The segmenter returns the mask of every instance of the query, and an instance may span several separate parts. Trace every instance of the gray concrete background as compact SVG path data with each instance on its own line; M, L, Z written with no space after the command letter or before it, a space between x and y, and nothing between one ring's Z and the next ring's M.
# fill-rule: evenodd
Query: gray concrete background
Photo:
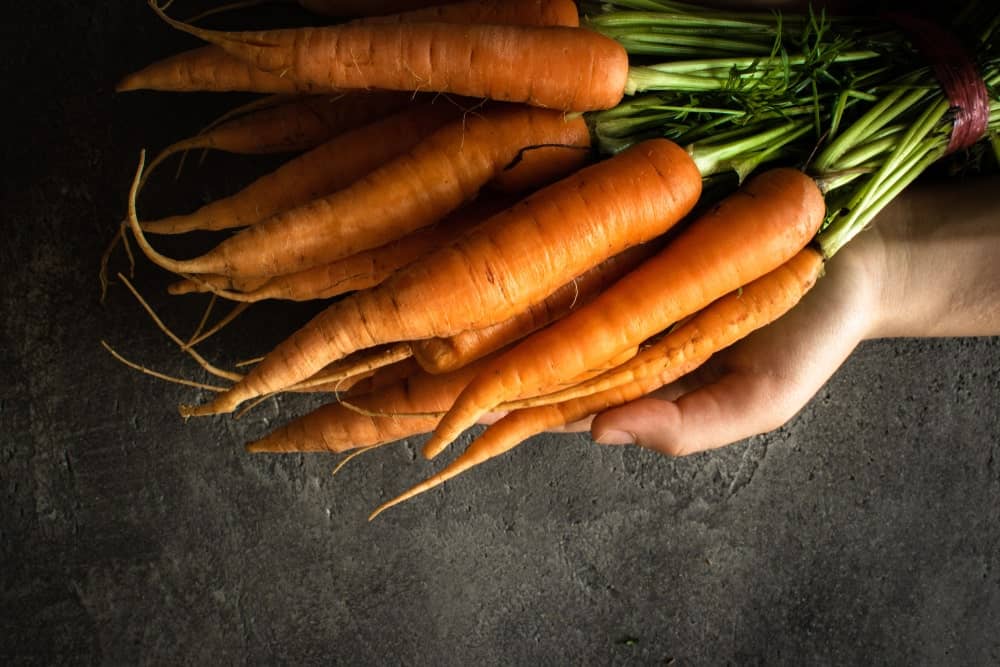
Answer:
M7 664L487 664L1000 664L1000 349L997 339L898 341L865 343L799 416L779 431L709 454L675 461L632 448L600 448L580 436L545 436L368 524L368 510L434 469L418 457L418 439L370 453L333 478L331 456L248 456L241 443L308 405L298 400L272 401L239 422L223 418L181 422L174 409L193 392L140 375L117 364L98 344L102 338L150 368L201 378L196 368L173 349L119 285L100 305L96 277L98 259L120 215L140 146L156 149L202 125L236 98L112 93L117 76L192 43L159 24L141 3L18 3L5 14L3 76L15 118L3 143L3 315L0 332L0 655ZM266 162L212 157L173 183L165 169L142 205L149 216L230 191ZM302 308L252 312L202 352L223 362L252 356L310 313ZM168 299L162 290L169 277L141 261L135 281L172 326L189 332L205 301Z

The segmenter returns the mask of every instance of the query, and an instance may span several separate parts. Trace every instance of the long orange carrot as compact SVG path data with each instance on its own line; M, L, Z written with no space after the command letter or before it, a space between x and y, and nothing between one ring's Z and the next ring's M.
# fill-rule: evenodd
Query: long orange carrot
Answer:
M806 247L791 259L774 270L717 300L626 362L604 373L566 389L533 398L505 403L504 408L508 410L567 401L661 374L667 368L685 366L690 359L706 360L709 356L773 321L787 312L812 288L823 267L823 256L812 247Z
M246 447L249 452L299 452L322 451L342 452L350 449L388 442L412 435L429 432L462 389L476 373L477 366L472 365L451 373L433 375L421 371L364 395L350 397L351 408L339 403L330 403L288 423Z
M560 377L572 377L638 344L723 295L780 266L804 247L815 235L826 211L823 196L813 180L798 170L781 168L761 173L682 232L659 253L585 306L529 338L496 361L466 388L425 446L424 455L433 457L484 413L506 401L533 396L544 388L558 384Z
M264 31L230 32L206 30L168 18L152 0L150 4L167 23L222 48L261 70L280 74L317 89L371 89L448 92L467 96L517 102L570 111L584 111L614 107L623 97L628 69L628 56L619 43L594 31L564 26L511 26L487 24L411 23L389 24L346 24L335 26Z
M153 63L135 72L125 75L116 86L116 92L147 90L178 92L211 91L216 92L249 91L261 93L305 93L329 91L325 88L294 80L279 74L264 71L214 45L211 44L178 53Z
M269 93L314 92L330 91L340 86L304 84L287 75L282 67L273 72L266 72L215 44L205 46L179 53L125 76L116 87L118 92L132 91L141 89L178 92L207 91L218 92L237 91ZM393 24L418 22L556 26L579 26L579 16L572 0L553 0L546 2L535 0L495 0L490 2L457 2L386 15L356 19L353 24Z
M577 143L578 137L590 135L583 118L566 118L559 112L515 105L500 105L446 126L419 142L414 148L337 192L280 214L233 235L199 258L180 261L161 256L142 237L138 225L132 225L140 246L150 259L167 270L182 274L209 273L240 277L283 275L310 268L386 243L434 222L473 197L526 146L548 143Z
M513 203L509 197L492 196L480 198L454 212L438 223L417 230L395 241L355 254L332 263L290 274L274 277L259 285L240 285L223 276L213 276L208 280L190 279L171 286L168 290L175 295L195 291L209 291L235 301L255 302L267 299L277 299L299 301L330 298L379 284L395 271L422 256L444 245L469 229Z
M569 390L546 396L548 404L515 409L487 428L467 449L440 472L378 508L371 516L438 485L479 464L510 450L528 438L549 429L560 427L606 409L624 404L679 378L701 365L715 353L776 319L789 310L809 291L819 277L823 264L822 255L812 248L806 248L780 267L710 305L682 326L668 334L660 343L640 353L617 369L580 384L581 391Z
M198 230L218 230L251 225L293 208L306 204L345 187L413 147L430 133L461 117L463 111L446 99L409 106L387 117L343 133L291 160L230 196L211 202L191 213L143 223L144 231L161 234L175 234Z
M262 101L267 104L214 124L195 135L176 142L164 149L150 162L146 173L147 177L161 163L174 154L195 149L217 150L240 154L267 154L308 150L341 133L372 122L408 105L413 98L410 94L385 91L372 91L364 93L346 93L335 95L301 96L275 96Z
M533 305L502 322L482 328L469 330L444 338L432 338L416 341L411 344L414 357L425 370L432 373L440 373L454 370L497 350L543 327L586 303L607 286L619 279L656 251L658 244L651 242L634 247L606 260L558 289L542 301Z
M530 196L486 222L453 243L398 272L380 286L351 295L335 303L275 349L239 383L207 405L182 410L188 415L228 412L245 400L281 389L311 375L330 362L357 350L387 342L447 335L501 321L539 301L577 275L625 249L654 238L676 223L693 207L701 192L701 176L689 155L675 143L660 139L641 143L609 159L590 166ZM596 367L628 346L579 370Z

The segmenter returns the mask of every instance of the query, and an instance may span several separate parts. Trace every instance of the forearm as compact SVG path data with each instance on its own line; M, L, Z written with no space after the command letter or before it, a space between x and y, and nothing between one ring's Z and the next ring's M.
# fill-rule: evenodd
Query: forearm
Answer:
M951 183L918 186L905 193L884 211L871 229L854 240L858 245L854 252L866 255L879 305L867 338L900 337L1000 335L1000 178L992 177L959 184Z

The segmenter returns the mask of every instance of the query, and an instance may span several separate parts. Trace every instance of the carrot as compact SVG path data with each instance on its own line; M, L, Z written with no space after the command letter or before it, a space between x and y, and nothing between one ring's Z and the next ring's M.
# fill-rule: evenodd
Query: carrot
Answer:
M274 171L259 178L235 194L209 203L190 214L143 222L143 229L149 233L174 234L197 230L218 230L251 225L288 210L308 203L345 187L413 147L428 134L461 117L462 110L447 100L438 100L405 108L387 117L336 136L317 147L287 162Z
M584 111L614 107L623 97L628 69L628 56L619 43L594 31L573 27L435 23L359 24L263 31L227 32L202 29L168 18L152 0L149 5L170 25L219 46L257 68L269 72L280 73L304 85L322 89L371 89L448 92L462 95L517 102L570 111Z
M813 248L807 247L776 269L742 288L714 302L681 327L671 332L656 345L641 352L619 370L611 371L579 385L580 391L573 389L545 396L551 403L526 407L504 406L512 411L490 426L462 453L437 474L377 508L370 518L391 507L430 489L487 460L505 453L532 436L636 399L693 371L717 352L776 319L793 307L814 285L823 267L823 256Z
M567 401L644 379L652 375L658 376L671 367L687 367L690 359L707 360L711 355L775 320L794 307L816 282L823 267L823 256L815 249L807 246L791 259L772 271L714 302L621 365L590 379L563 390L524 400L505 403L504 409L509 410Z
M721 296L780 266L805 246L816 233L825 213L824 198L813 180L795 169L780 168L761 173L678 235L664 250L597 297L594 301L530 337L497 360L465 390L424 447L424 456L433 457L484 413L506 401L533 396L544 388L558 384L561 377L572 377L649 338Z
M623 404L641 397L664 383L658 378L649 378L645 380L617 387L571 401L517 410L506 415L490 426L460 455L439 472L377 508L369 515L369 521L389 508L443 483L448 480L477 465L511 450L526 439L548 429L558 427L600 411ZM675 369L679 372L689 372L694 366Z
M150 163L146 172L146 177L161 163L173 154L195 149L216 150L239 154L267 154L308 150L339 134L388 115L407 105L413 97L404 93L374 91L366 93L310 96L262 100L267 104L221 122L214 123L202 132L174 143L163 150Z
M555 181L574 171L580 169L592 160L594 154L589 149L589 139L579 145L559 145L539 146L523 151L516 163L509 165L487 184L489 189L497 192L514 194L519 193L526 193Z
M573 277L625 249L658 236L682 218L695 205L701 190L701 176L686 151L668 140L658 139L641 143L605 161L590 166L530 196L444 248L398 272L382 284L337 301L277 347L240 382L205 406L181 408L185 415L198 415L230 411L245 400L281 389L315 373L319 368L354 351L391 341L440 336L501 321L543 299ZM134 230L139 226L129 211ZM595 367L612 355L586 367Z
M472 365L451 373L434 375L420 371L370 393L350 398L351 407L338 403L330 403L284 425L256 442L247 445L246 450L253 453L270 452L306 452L325 451L340 452L355 448L379 444L430 431L454 399L475 374L477 366Z
M146 242L137 223L132 227L140 246L150 259L167 270L182 274L209 273L240 277L285 275L327 263L388 242L434 222L475 196L479 189L508 164L523 147L546 143L576 143L589 132L582 117L567 119L559 112L513 105L501 105L439 129L404 154L335 193L280 214L233 235L207 253L193 259L181 261L163 257Z
M513 203L509 197L492 196L480 198L454 212L438 223L417 230L397 240L372 249L360 252L327 265L323 265L295 273L273 277L262 284L233 284L232 280L223 276L210 276L211 280L192 279L170 286L169 291L174 294L196 291L210 291L231 300L253 302L269 299L278 299L298 301L329 298L379 284L395 271L424 255L442 246L462 233Z
M433 373L447 372L463 366L535 331L588 302L600 291L623 276L656 250L657 244L652 242L633 247L608 259L559 288L542 301L503 321L483 328L467 330L446 338L431 338L412 342L413 356L426 371Z
M302 83L287 75L284 68L278 68L273 72L267 72L215 44L210 44L173 55L126 76L115 86L118 92L133 91L142 89L181 92L204 91L220 92L237 91L269 93L316 92L329 91L341 87L322 84ZM357 19L354 24L378 24L410 22L463 23L478 23L543 26L548 25L579 26L579 17L572 0L554 0L547 2L536 0L510 0L487 2L459 2L395 14ZM375 86L359 86L367 89Z
M300 93L321 92L329 89L298 81L275 73L264 71L214 45L211 44L178 53L157 61L135 72L125 75L116 86L116 92L147 90L178 92L210 91L217 92L250 91L260 93Z

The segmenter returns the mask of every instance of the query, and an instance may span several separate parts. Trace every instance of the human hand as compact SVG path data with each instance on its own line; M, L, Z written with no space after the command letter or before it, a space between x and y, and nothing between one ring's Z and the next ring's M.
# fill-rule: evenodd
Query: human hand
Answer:
M1000 207L996 206L996 179L961 185L948 184L907 192L882 213L872 229L866 230L827 263L826 273L807 296L789 314L715 356L699 370L642 399L568 426L566 430L591 430L596 441L605 444L635 443L670 455L684 455L718 447L774 429L789 421L819 390L863 339L878 337L992 335L1000 334Z

